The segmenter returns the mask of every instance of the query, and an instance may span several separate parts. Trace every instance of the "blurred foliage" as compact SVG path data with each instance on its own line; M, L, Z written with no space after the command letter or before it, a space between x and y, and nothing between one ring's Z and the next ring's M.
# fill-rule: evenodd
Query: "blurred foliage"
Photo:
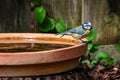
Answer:
M51 32L51 31L55 33L58 32L62 32L66 31L66 28L65 23L63 18L59 18L57 23L57 21L56 21L52 18L48 16L46 11L44 7L42 6L41 5L41 4L43 0L31 0L31 2L35 5L34 12L34 16L37 23L37 28L38 30L36 31L41 32Z
M66 31L66 28L65 23L63 18L59 18L57 23L56 24L55 29L56 27L57 32L62 32Z
M110 56L108 52L100 51L102 52L97 53L96 57L95 55L95 60L106 60L110 59Z
M37 22L41 24L42 22L43 24L43 20L44 21L46 16L46 12L44 8L42 6L40 7L36 7L34 10L34 15Z
M92 29L89 36L87 37L88 41L94 41L96 38L96 31L93 29Z
M120 42L119 40L117 47L117 50L120 54Z
M85 38L89 39L88 40L88 46L87 53L92 53L96 52L99 48L99 45L93 43L93 42L96 38L96 31L93 29L92 29L89 36Z
M44 21L40 24L38 24L39 28L39 31L43 32L47 32L54 29L55 23L54 19L50 18L51 17L46 17Z
M88 53L92 53L96 52L99 48L99 45L95 44L94 45L92 41L88 41L88 47L87 51Z
M99 64L108 65L113 65L114 66L117 62L117 60L112 58L111 57L109 53L104 51L101 51L97 53L94 57L94 58L91 59L90 54L91 53L95 53L97 50L98 52L99 46L98 44L94 44L93 42L96 38L96 32L93 28L93 30L91 30L91 32L89 36L87 37L88 41L88 44L87 55L82 56L80 57L80 61L82 64L83 65L87 65L85 66L91 67L96 66L94 65L101 63ZM120 51L120 41L117 47L117 50Z
M109 53L107 52L102 51L100 52L95 56L94 60L99 61L99 63L101 63L105 65L115 65L117 61L116 59L112 59Z

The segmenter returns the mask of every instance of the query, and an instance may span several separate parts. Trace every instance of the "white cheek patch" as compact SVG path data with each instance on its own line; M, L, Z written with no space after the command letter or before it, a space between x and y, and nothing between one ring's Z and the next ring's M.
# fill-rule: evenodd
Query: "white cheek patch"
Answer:
M88 30L91 29L91 26L86 25L86 26L83 27Z

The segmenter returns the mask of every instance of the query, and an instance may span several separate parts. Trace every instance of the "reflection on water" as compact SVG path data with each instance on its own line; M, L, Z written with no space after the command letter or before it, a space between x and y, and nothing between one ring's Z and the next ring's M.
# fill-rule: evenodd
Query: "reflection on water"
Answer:
M2 44L1 42L0 47L0 52L7 53L7 52L11 53L18 52L28 52L41 51L51 50L61 48L63 48L68 47L73 45L68 45L64 44L66 45L60 44L54 44L40 43L6 43Z

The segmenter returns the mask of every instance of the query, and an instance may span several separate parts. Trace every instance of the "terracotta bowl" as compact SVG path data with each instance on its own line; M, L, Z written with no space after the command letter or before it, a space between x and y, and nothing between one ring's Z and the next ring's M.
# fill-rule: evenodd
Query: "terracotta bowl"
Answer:
M71 45L71 46L63 48L54 49L50 50L39 51L29 52L21 52L17 51L12 53L13 52L0 52L0 77L5 77L5 76L9 77L16 76L31 76L46 75L58 73L70 70L78 66L78 60L80 56L86 53L87 45L86 43L83 43L76 40L69 36L65 36L61 38L60 39L60 35L48 34L30 33L0 33L0 44L8 44L8 43L12 45L15 43L15 44L19 43L23 43L25 44L29 43L33 44L38 43L58 44L60 44ZM1 47L0 47L1 49L3 48Z

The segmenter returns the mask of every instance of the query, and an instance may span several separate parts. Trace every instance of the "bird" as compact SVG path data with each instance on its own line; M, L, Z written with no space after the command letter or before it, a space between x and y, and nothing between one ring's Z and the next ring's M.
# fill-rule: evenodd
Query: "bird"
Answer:
M81 25L67 31L61 33L57 33L61 35L60 37L63 37L65 35L69 35L76 39L82 41L83 42L85 41L81 40L89 35L92 28L91 22L87 21L86 21Z

